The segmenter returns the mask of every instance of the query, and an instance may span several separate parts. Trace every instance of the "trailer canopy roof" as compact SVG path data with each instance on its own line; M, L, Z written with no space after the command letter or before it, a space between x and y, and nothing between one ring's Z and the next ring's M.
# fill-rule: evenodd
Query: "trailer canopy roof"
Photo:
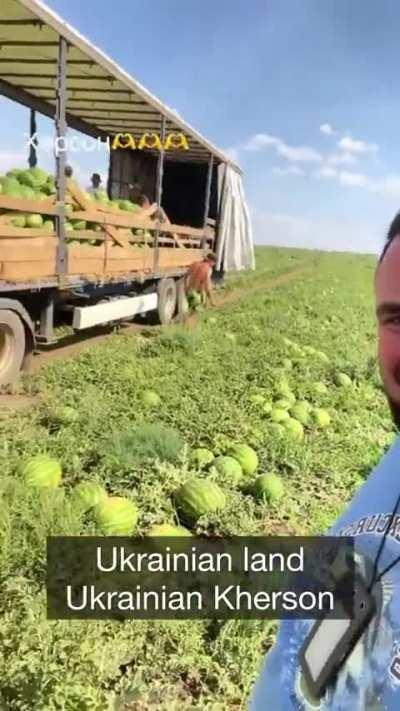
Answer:
M178 150L165 154L166 159L207 162L212 153L215 161L228 163L238 171L239 167L225 154L209 142L108 57L39 0L0 0L0 93L48 116L54 116L55 111L59 37L63 36L68 43L67 74L67 121L69 126L91 136L104 138L128 131L138 137L146 131L160 134L161 116L165 117L167 134L171 132L184 133L188 140L189 150Z

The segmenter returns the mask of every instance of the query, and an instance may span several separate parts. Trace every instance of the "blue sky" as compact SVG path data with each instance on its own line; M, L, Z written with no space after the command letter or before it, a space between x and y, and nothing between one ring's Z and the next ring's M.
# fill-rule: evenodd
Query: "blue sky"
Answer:
M287 0L252 1L204 0L200 3L177 0L157 0L149 4L128 0L104 1L48 0L49 5L212 141L235 156L245 172L245 189L251 210L256 244L283 244L341 250L378 251L390 220L400 205L400 91L398 87L400 6L396 0ZM27 111L1 98L0 129L0 169L16 163L23 152L23 132L27 130ZM74 160L83 182L94 169L105 173L106 156L95 153ZM41 134L52 135L51 122L40 119Z

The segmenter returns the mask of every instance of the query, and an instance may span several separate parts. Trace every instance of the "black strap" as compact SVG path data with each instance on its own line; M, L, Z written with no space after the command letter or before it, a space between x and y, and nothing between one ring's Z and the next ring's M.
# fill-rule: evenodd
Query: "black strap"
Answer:
M400 494L399 494L388 525L386 530L381 540L377 555L375 559L373 571L370 583L368 587L368 592L371 592L372 587L386 574L400 561L400 556L396 557L378 576L377 573L378 565L386 540L387 536L390 530L399 507L400 503Z

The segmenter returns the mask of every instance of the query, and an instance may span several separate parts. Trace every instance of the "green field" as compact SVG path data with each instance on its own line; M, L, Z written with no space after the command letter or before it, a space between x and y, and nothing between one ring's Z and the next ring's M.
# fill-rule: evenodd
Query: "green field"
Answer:
M253 445L259 456L259 473L274 472L282 477L286 495L276 504L258 502L227 480L212 474L227 494L228 504L221 512L199 519L196 530L230 534L312 534L325 530L350 499L392 439L392 426L377 372L373 290L374 261L373 257L266 248L257 250L257 273L235 275L228 281L225 306L200 314L196 328L175 327L136 334L118 333L66 362L56 361L25 380L25 391L39 394L39 407L0 417L2 459L0 525L1 622L0 627L0 708L29 711L178 710L195 709L218 711L244 709L265 651L274 638L275 623L232 621L219 625L209 622L46 622L44 588L46 534L100 534L93 516L81 513L71 502L71 488L84 478L99 481L112 493L134 499L140 511L138 533L145 533L153 524L176 521L172 494L191 474L189 448L204 446L216 453L224 452L229 440ZM261 393L267 401L283 397L278 391L284 380L297 398L329 412L331 424L323 429L311 418L302 441L271 424L270 416L251 397ZM40 494L25 485L17 466L26 458L45 451L62 462L63 487ZM78 413L76 422L60 423L59 407L69 405ZM148 408L142 398L146 388L157 392L161 399L158 408ZM350 386L337 385L337 374L343 371L353 380ZM272 279L296 269L292 279L271 286ZM315 396L314 383L325 383L328 393Z

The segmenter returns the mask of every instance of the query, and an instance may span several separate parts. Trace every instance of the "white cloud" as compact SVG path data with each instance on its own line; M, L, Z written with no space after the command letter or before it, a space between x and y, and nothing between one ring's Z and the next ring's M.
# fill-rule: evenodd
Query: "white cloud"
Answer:
M318 179L331 179L337 177L337 170L333 167L328 165L324 165L313 173L312 176Z
M267 134L255 134L243 144L242 148L245 150L254 151L258 151L270 146L277 146L281 143L281 139L271 135Z
M363 174L344 171L340 171L339 176L339 180L342 185L353 187L369 187L369 180L367 176Z
M322 161L322 156L312 147L303 145L295 146L289 145L278 137L268 134L255 134L240 147L244 150L251 151L259 151L271 147L275 148L277 154L285 158L291 162L318 162Z
M341 139L337 142L338 147L342 149L351 153L363 154L364 153L376 153L379 149L378 144L365 142L361 140L355 140L348 136L346 136Z
M305 171L298 166L296 165L290 165L290 166L286 168L276 167L273 168L272 172L277 175L284 176L288 175L303 176L305 175Z
M322 161L322 157L316 150L311 147L307 146L290 146L282 142L277 146L277 153L290 161L313 162L318 162Z
M326 160L331 165L351 165L355 164L358 160L356 156L349 152L346 151L342 153L334 153L328 156Z
M319 219L260 210L252 207L251 214L255 244L271 244L290 247L298 247L336 251L348 251L365 253L378 254L382 246L385 226L380 224L350 220L344 217Z
M336 133L332 127L329 123L325 123L325 124L320 125L320 132L326 135L332 136L333 135Z

